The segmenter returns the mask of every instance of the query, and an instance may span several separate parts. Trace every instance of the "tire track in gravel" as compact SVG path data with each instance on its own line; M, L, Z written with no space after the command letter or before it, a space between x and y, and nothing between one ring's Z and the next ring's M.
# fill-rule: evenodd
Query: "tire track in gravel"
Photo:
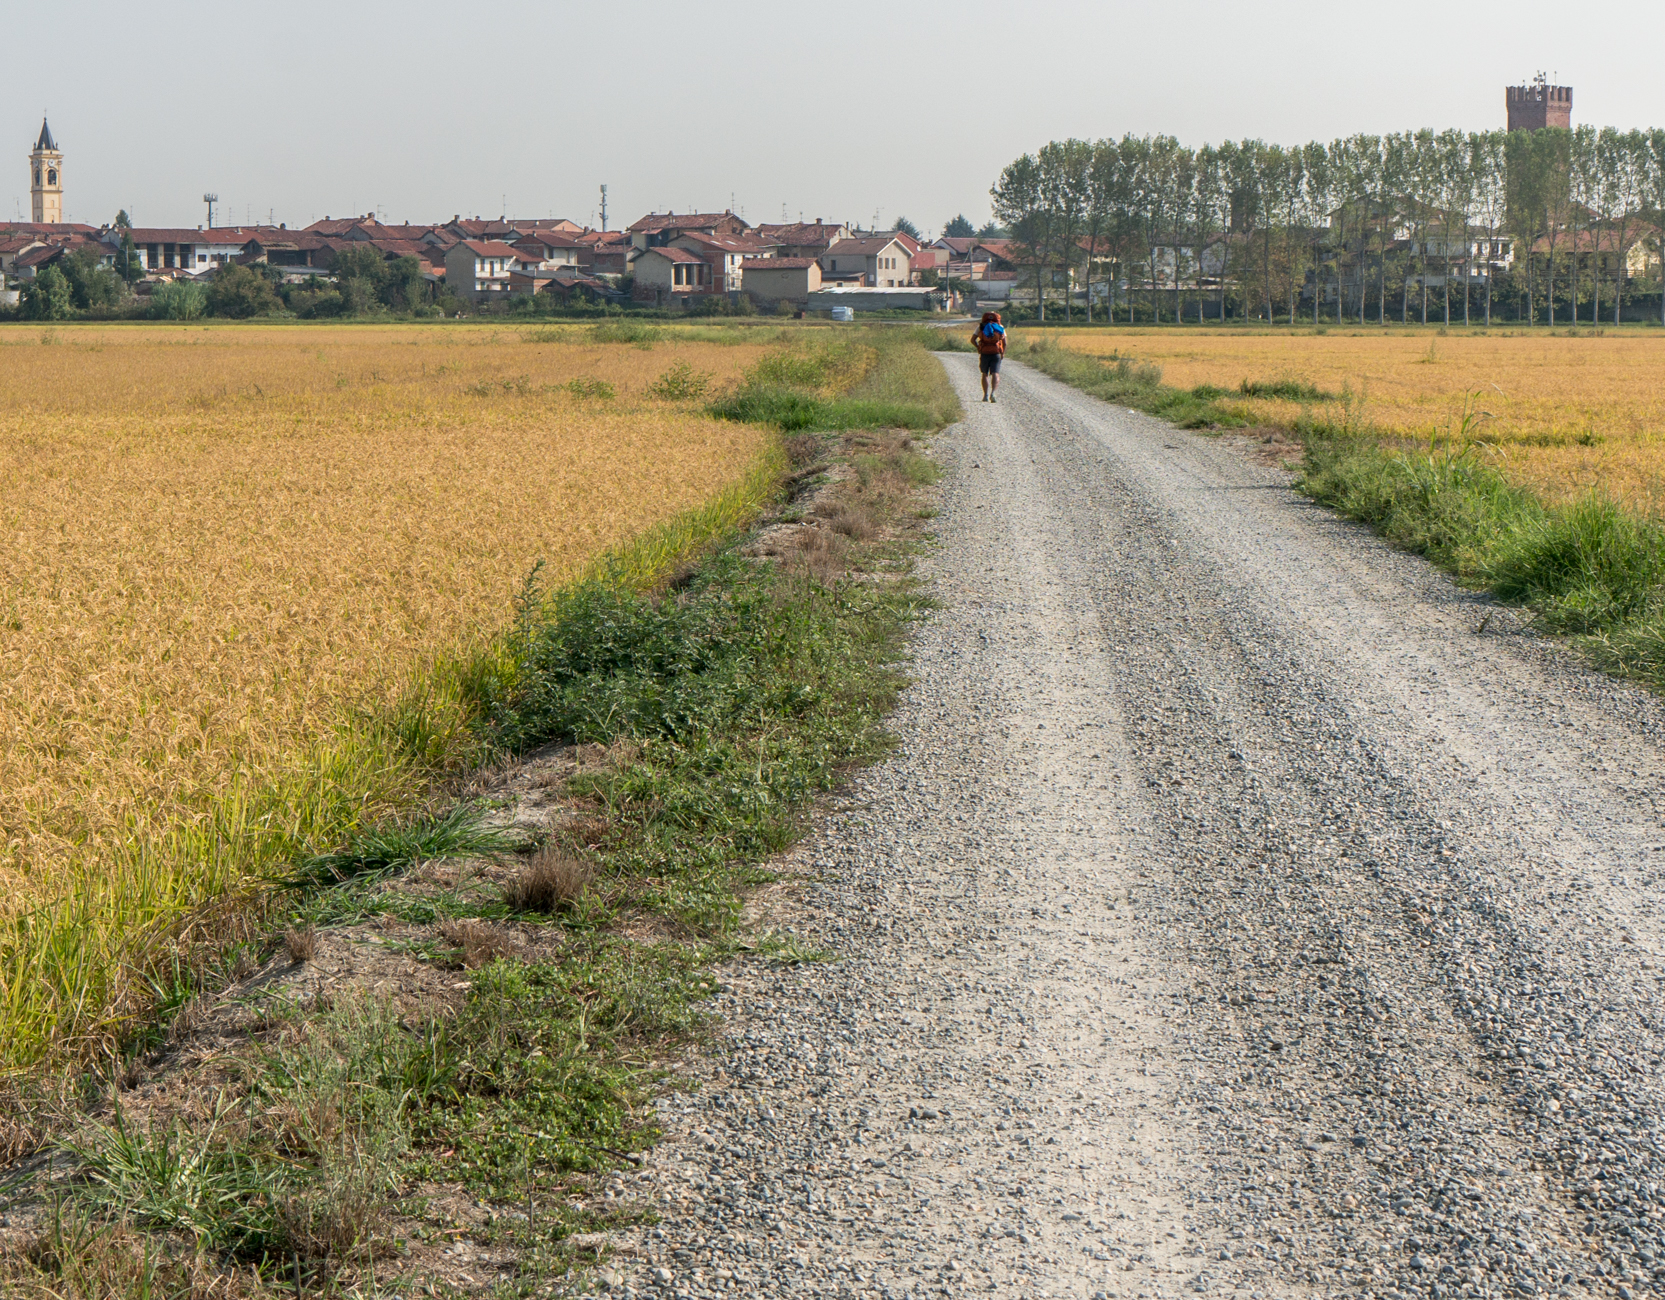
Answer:
M1476 636L1488 606L1293 495L1283 477L1221 444L1103 404L1014 365L996 406L979 405L967 358L946 358L970 414L937 442L950 472L931 571L946 606L920 633L894 759L860 776L851 800L785 864L809 881L785 921L840 953L840 962L771 973L740 966L717 1003L733 1037L662 1110L669 1138L615 1195L648 1195L666 1219L625 1244L610 1287L673 1294L1157 1296L1199 1291L1287 1296L1617 1295L1652 1291L1659 1266L1660 913L1660 707L1652 698L1584 671L1500 613Z

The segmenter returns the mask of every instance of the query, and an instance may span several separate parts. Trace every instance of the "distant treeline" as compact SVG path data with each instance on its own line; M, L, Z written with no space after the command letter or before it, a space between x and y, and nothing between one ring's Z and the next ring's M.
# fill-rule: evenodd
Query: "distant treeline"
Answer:
M994 214L1010 230L1016 258L1033 277L1036 310L1044 319L1047 293L1085 281L1087 311L1108 282L1110 310L1157 320L1241 316L1355 320L1490 318L1499 297L1524 321L1618 320L1622 304L1641 291L1659 292L1660 213L1665 209L1665 131L1581 128L1507 132L1422 131L1285 146L1250 140L1189 148L1170 136L1055 141L1008 164L991 190Z

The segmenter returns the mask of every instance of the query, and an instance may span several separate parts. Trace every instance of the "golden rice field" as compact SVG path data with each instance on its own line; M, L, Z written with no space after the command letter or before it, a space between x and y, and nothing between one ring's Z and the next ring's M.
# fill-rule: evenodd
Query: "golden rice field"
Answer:
M1301 379L1338 396L1346 386L1362 403L1362 420L1379 431L1415 438L1460 434L1466 402L1477 418L1470 431L1506 475L1556 501L1600 489L1649 514L1665 509L1665 335L1650 333L1567 336L1524 331L1436 336L1429 332L1294 334L1118 330L1114 332L1058 332L1062 345L1097 354L1116 352L1162 366L1165 382L1183 389L1206 383L1235 391L1243 380ZM1233 399L1250 419L1288 425L1304 408L1288 401ZM1339 422L1344 409L1338 402L1312 405L1313 416Z
M656 400L647 388L674 364L728 383L766 352L767 344L661 340L648 347L592 343L587 329L533 333L469 326L195 326L0 328L0 1031L62 1015L52 1000L98 999L58 969L121 955L119 940L96 952L74 930L126 909L116 928L152 923L233 881L237 855L222 842L258 812L261 788L300 778L346 802L378 798L376 780L344 777L353 745L343 720L388 705L434 657L478 647L510 618L512 596L538 560L556 583L604 552L752 477L771 440L757 427L708 419L695 401ZM59 908L55 923L22 916L48 902ZM49 928L65 952L37 952ZM192 878L213 861L213 881Z

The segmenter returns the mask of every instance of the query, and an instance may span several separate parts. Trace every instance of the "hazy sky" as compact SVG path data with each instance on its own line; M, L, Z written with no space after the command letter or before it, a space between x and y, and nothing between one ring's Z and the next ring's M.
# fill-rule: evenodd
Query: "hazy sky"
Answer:
M390 222L470 215L563 216L595 225L598 185L609 184L609 227L624 226L646 211L738 208L752 222L792 217L889 222L899 213L932 230L958 211L983 221L989 186L1004 162L1053 138L1167 131L1190 143L1252 135L1286 142L1427 126L1490 127L1504 122L1503 87L1545 69L1575 88L1574 121L1631 127L1665 123L1661 78L1665 8L1655 0L1567 3L1402 0L1390 6L1255 0L1053 0L816 4L716 2L388 4L294 0L278 5L83 2L73 6L7 6L7 74L0 82L0 125L15 151L1 173L4 216L28 215L27 156L45 107L65 159L66 217L97 224L127 206L140 225L201 224L205 189L221 195L217 225L274 218L292 225L375 210Z

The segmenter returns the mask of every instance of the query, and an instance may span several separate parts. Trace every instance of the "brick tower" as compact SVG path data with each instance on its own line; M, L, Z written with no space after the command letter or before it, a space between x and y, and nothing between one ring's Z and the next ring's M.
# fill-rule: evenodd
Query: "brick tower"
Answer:
M1571 86L1548 86L1546 77L1540 73L1531 83L1506 88L1507 122L1509 131L1542 129L1546 127L1569 128L1573 94Z

